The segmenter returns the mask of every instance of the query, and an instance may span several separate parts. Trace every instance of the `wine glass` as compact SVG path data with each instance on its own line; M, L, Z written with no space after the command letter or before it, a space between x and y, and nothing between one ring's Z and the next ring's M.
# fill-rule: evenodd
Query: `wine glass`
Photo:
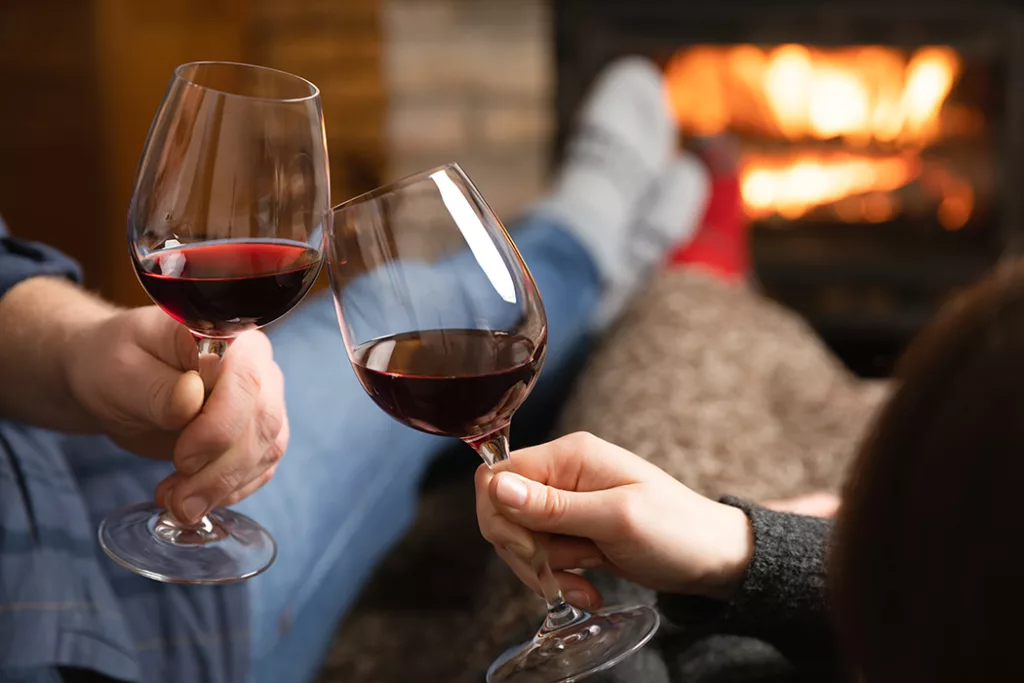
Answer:
M342 334L352 366L364 389L383 410L402 423L425 432L458 438L469 444L491 466L510 457L508 440L510 420L535 384L544 359L548 326L537 286L503 225L459 165L452 164L419 173L341 204L332 211L328 227L327 262ZM533 563L549 609L543 625L532 640L501 655L488 670L488 683L551 683L574 680L610 667L643 646L658 629L659 614L648 606L613 608L587 613L565 602L550 568L541 542Z
M317 275L323 261L324 217L329 205L328 163L319 91L315 85L297 76L264 67L224 62L196 62L177 67L155 117L138 167L128 219L129 252L143 288L162 309L193 332L199 346L201 371L208 385L215 380L217 367L233 338L245 331L262 327L284 315L304 297ZM197 524L185 524L150 501L115 511L100 523L99 538L104 551L120 564L144 576L161 581L194 584L219 584L249 578L269 568L276 554L276 544L268 532L252 519L228 509L214 509Z

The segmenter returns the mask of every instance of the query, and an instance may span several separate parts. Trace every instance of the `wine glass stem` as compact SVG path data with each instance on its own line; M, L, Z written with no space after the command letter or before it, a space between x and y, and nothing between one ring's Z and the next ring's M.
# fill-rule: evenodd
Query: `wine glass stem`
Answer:
M544 535L533 533L535 552L530 562L547 605L547 615L538 635L544 635L580 620L586 616L584 612L574 607L565 600L548 562L546 549L543 543ZM508 425L505 428L480 441L471 443L489 467L510 458L508 438Z
M213 354L222 359L230 345L231 339L217 339L197 336L196 339L200 355Z
M204 382L207 398L211 392L219 374L220 365L223 357L230 345L231 339L216 339L194 335L199 353L199 366L198 370ZM206 515L194 524L188 524L177 519L170 510L165 510L160 514L153 532L167 541L179 542L183 531L204 537L208 536L213 528L211 520Z
M201 337L195 334L199 355L199 366L198 370L204 383L206 396L210 395L219 376L221 362L231 343L231 339Z

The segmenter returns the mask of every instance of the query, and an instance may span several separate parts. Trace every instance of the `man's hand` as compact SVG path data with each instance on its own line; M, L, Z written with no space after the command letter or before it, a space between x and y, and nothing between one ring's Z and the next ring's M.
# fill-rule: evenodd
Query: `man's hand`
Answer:
M289 433L284 401L283 373L274 362L269 340L260 332L245 333L233 343L220 365L217 381L204 403L206 389L197 371L199 359L196 344L189 331L154 306L118 312L80 330L69 338L65 358L68 383L78 402L116 443L138 455L174 461L177 472L159 485L156 499L185 521L195 521L215 506L236 503L270 480L287 444Z
M118 309L60 278L34 277L17 284L0 299L0 416L66 432L106 433L127 450L149 457L174 461L177 471L158 487L157 499L184 521L195 521L213 506L237 503L269 480L287 444L289 433L284 403L282 373L273 360L270 342L261 332L251 332L238 338L224 357L213 389L206 387L196 370L199 362L196 344L188 331L154 306L130 310Z
M520 451L491 470L482 465L476 476L478 522L484 536L525 583L536 590L540 587L529 562L538 550L528 529L553 535L544 542L553 571L568 600L582 607L599 607L602 597L588 580L567 570L602 565L621 576L660 591L726 598L739 586L753 553L750 524L742 511L700 496L655 466L625 450L587 434L574 434L544 445Z

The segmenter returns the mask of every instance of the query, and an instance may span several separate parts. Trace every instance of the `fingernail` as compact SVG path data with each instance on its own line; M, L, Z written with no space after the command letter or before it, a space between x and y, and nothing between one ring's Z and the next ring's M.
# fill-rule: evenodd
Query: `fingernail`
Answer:
M526 484L516 475L509 473L501 473L497 475L498 479L496 487L496 496L500 502L510 507L517 509L521 508L526 501L528 493Z
M202 496L196 495L186 499L182 504L182 511L189 522L196 522L206 513L208 505L207 501Z
M566 591L564 598L571 604L577 607L589 608L591 604L589 595L585 592L576 590Z
M579 563L580 568L588 569L597 567L603 564L603 560L599 557L594 557L590 558L586 558Z
M515 543L511 543L504 546L504 549L508 552L524 560L531 560L533 553L529 548Z

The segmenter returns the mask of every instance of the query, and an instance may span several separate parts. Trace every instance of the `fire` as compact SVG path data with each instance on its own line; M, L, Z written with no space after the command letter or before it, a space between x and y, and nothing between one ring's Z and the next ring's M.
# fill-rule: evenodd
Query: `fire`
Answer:
M813 206L837 202L847 197L875 192L890 192L906 185L920 174L921 166L919 160L911 156L872 157L845 152L837 152L829 154L812 155L798 153L791 156L746 155L740 179L741 195L748 214L753 218L765 218L775 213L790 219L798 218ZM862 216L848 215L853 220L863 219L878 223L892 217L891 213L882 210L883 218L872 220L872 216L879 216L879 211L871 212L866 204Z
M916 180L922 172L921 150L943 137L954 123L944 119L944 105L963 67L957 53L948 47L923 47L909 56L892 48L867 46L828 50L799 45L762 48L753 45L699 46L680 51L667 66L666 79L670 102L681 127L695 135L712 135L729 130L761 143L742 158L741 183L745 211L755 219L777 214L792 220L819 206L831 205L840 220L879 222L890 219L899 209L896 197L888 194ZM973 207L973 193L962 184L948 183L938 202L937 215L942 224L951 229L964 225ZM809 144L801 151L772 152L780 141ZM837 141L841 146L834 149L815 146L815 141ZM858 202L843 202L854 196Z

